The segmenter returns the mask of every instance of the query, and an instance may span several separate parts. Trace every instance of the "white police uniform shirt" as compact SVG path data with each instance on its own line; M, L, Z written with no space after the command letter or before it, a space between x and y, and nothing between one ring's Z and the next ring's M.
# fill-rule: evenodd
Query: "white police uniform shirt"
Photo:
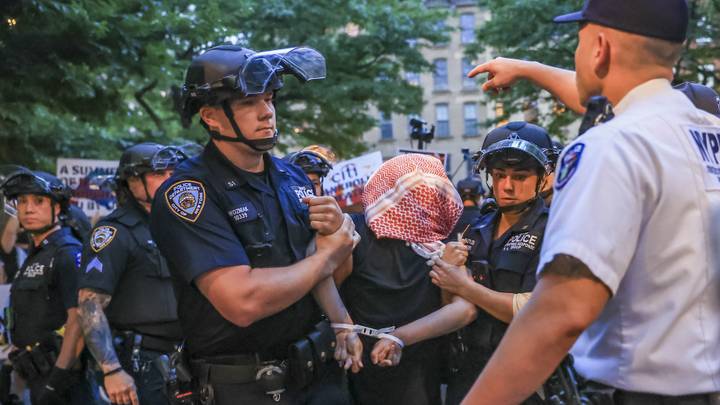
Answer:
M598 318L580 337L573 349L578 371L587 378L624 390L674 395L720 391L720 120L695 108L683 94L672 89L668 80L655 79L636 87L614 107L615 118L591 130L564 149L557 175L555 195L538 268L538 272L558 254L570 255L580 260L609 288L613 295Z

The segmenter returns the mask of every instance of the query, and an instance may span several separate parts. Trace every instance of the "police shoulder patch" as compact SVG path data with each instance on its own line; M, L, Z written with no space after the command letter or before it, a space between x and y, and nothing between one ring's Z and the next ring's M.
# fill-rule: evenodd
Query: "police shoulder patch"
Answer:
M97 253L110 244L114 238L117 232L117 229L111 226L98 226L93 232L90 239L90 245L93 251Z
M174 214L181 218L190 222L195 222L201 213L204 207L206 195L204 185L198 181L190 180L183 180L175 183L170 186L165 193L165 198L168 206Z
M561 159L560 164L556 172L555 187L556 190L560 190L566 185L576 172L580 162L585 145L582 143L575 143L566 150Z

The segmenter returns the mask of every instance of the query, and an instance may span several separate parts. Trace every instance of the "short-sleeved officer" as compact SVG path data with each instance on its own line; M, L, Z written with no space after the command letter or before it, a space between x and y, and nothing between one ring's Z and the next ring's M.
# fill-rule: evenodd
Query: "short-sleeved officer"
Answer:
M348 258L352 248L352 220L344 218L332 197L314 197L313 186L300 168L269 155L277 140L273 93L282 87L281 74L290 73L304 81L324 78L324 57L310 48L296 48L258 53L238 46L217 46L192 60L183 91L185 120L198 113L211 139L201 154L180 164L172 178L159 189L151 219L151 231L177 282L178 313L184 333L196 390L204 399L219 405L240 403L346 403L350 399L341 386L341 377L329 347L337 340L328 322L319 323L320 313L310 291L333 322L351 322L332 281L332 271ZM337 342L358 342L357 334L339 330ZM310 243L314 240L317 248L313 253ZM360 349L353 352L359 361Z
M475 279L457 278L459 282L441 281L438 285L480 307L477 319L454 337L451 343L451 373L448 386L448 403L459 403L481 371L500 342L513 316L528 298L535 285L535 272L547 220L548 212L540 193L550 168L548 156L552 151L552 142L547 132L543 128L524 122L511 122L490 132L484 141L482 149L476 156L476 171L483 170L493 179L491 191L499 206L476 219L466 237L474 241L467 260ZM540 403L539 398L534 398L527 403Z
M154 143L142 143L126 149L121 157L115 180L120 207L98 222L85 245L79 287L80 314L87 344L105 375L104 386L113 402L124 402L127 395L137 395L140 403L149 405L168 404L168 399L160 368L155 360L160 356L171 354L183 339L177 315L177 304L167 263L152 238L149 227L149 211L157 188L169 177L177 163L186 157L180 150Z
M14 368L27 381L34 404L46 404L69 401L74 404L93 403L93 394L88 381L84 379L82 365L76 353L76 346L81 335L76 313L77 301L77 277L81 256L81 243L72 236L71 229L60 227L60 216L66 212L70 197L70 191L61 181L50 174L23 169L8 177L1 187L6 197L16 202L19 223L32 237L28 256L13 281L11 288L11 316L8 320L11 342L16 349L10 355Z
M558 166L554 199L538 269L539 283L532 299L512 325L491 364L479 378L467 400L476 403L507 403L527 397L574 343L575 367L590 384L582 390L617 404L645 404L649 403L702 404L717 403L720 386L720 287L720 257L718 253L720 198L719 120L693 106L686 96L672 88L669 80L682 50L688 23L688 6L683 0L649 1L589 0L580 12L556 18L556 22L581 22L576 53L576 84L581 103L598 94L607 98L615 113L612 119L591 129L564 149ZM529 333L539 335L532 347L523 345ZM632 49L632 58L619 57Z

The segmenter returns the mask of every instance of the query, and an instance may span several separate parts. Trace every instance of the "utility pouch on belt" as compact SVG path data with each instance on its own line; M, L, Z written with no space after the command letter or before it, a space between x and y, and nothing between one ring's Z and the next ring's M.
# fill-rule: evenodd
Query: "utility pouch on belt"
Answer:
M489 288L490 284L490 268L489 263L485 260L472 260L470 268L471 274L475 282L483 285Z
M49 374L52 370L54 362L51 363L52 359L51 356L51 352L45 350L37 343L29 352L32 363L34 364L36 368L42 376Z
M21 377L27 381L35 380L41 377L42 375L35 366L32 360L30 352L24 349L20 349L9 354L9 358L12 363L13 368Z
M314 379L318 379L324 375L326 363L334 358L335 340L335 334L328 321L322 321L315 325L312 331L306 336L291 345L289 349L290 376L293 384L299 388L307 387Z

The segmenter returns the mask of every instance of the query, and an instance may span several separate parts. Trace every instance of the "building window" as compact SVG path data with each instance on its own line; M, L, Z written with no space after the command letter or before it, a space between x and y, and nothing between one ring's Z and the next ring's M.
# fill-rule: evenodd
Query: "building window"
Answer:
M434 60L434 72L433 76L434 82L434 90L439 91L444 91L448 89L448 70L447 59L442 58Z
M436 22L436 29L439 34L443 35L447 35L446 29L446 24L445 20L440 20ZM447 38L435 43L434 45L439 47L443 47L448 45Z
M462 85L463 89L469 90L476 89L476 80L467 76L474 66L470 60L466 58L462 58Z
M436 137L450 137L449 118L448 104L444 103L441 104L436 104L435 107L436 129Z
M478 117L477 104L473 102L469 102L464 104L463 108L464 114L464 136L476 136L478 133Z
M460 39L462 44L468 44L474 42L475 38L475 15L472 13L464 13L460 15Z
M386 140L393 139L393 130L391 116L390 114L386 114L381 112L380 114L380 118L379 122L381 137L382 140Z
M417 72L406 72L405 75L405 79L408 83L412 85L419 86L420 84L420 74Z

